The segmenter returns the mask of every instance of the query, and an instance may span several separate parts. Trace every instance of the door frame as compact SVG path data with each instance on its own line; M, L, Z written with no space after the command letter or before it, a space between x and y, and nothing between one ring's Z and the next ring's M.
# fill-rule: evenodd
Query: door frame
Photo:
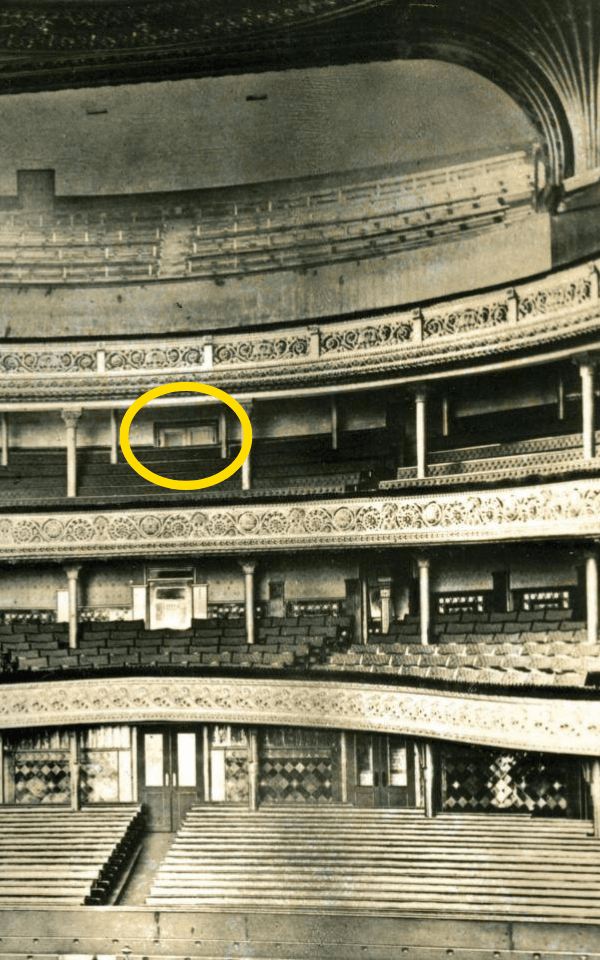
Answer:
M138 726L137 775L139 802L144 804L148 814L148 827L151 832L176 832L183 817L190 807L202 802L204 793L203 776L203 749L202 728L201 724L150 724ZM162 784L146 785L146 735L158 735L162 737ZM194 777L195 785L180 785L179 746L179 734L193 734L195 739Z

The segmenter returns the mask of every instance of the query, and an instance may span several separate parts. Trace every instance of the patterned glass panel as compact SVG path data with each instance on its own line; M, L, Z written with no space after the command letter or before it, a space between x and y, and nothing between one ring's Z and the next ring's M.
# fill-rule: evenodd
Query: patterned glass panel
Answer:
M225 752L225 798L228 803L247 803L249 795L248 768L248 760L246 751L227 749Z
M80 768L80 798L82 803L107 803L119 801L119 756L118 751L103 751L96 750L88 752L82 752Z
M575 774L573 762L554 756L517 753L506 753L481 749L455 750L444 757L444 780L445 786L443 804L444 810L469 811L533 812L556 816L570 815L568 787Z
M308 802L313 803L327 803L333 801L333 762L330 756L318 757L317 756L277 758L265 758L261 760L259 786L261 802L286 803Z
M70 788L71 784L69 758L64 752L48 752L42 756L38 753L19 752L15 752L13 761L15 802L19 804L65 804L70 802Z

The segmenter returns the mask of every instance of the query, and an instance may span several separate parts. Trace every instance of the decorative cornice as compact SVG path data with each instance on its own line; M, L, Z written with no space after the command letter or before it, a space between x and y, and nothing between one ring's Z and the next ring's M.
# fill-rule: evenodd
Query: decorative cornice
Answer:
M593 278L596 264L592 262L513 289L480 294L421 308L418 318L413 309L377 317L263 333L230 333L209 338L170 338L162 342L142 338L98 344L71 342L0 345L0 400L7 402L45 400L133 399L148 390L172 379L205 381L224 389L259 390L288 385L337 382L349 377L377 377L404 369L419 369L488 358L536 348L600 331L600 303Z
M403 689L392 685L376 686L365 684L304 680L269 680L210 678L139 678L126 680L118 679L46 682L0 686L0 726L5 729L38 726L46 727L98 723L125 723L181 721L287 725L387 732L516 749L539 750L574 755L597 755L600 751L600 701L489 696Z
M312 503L296 502L205 507L39 513L0 516L0 559L40 557L58 559L112 556L165 556L175 553L233 554L288 549L324 549L346 547L488 542L600 536L600 478L571 482L467 493L377 498L342 498Z

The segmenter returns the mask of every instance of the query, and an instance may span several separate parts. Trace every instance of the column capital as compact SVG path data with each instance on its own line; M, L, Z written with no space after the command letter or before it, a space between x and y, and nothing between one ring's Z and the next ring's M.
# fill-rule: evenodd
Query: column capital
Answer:
M413 395L415 403L425 403L431 395L431 387L424 385L417 385L419 386L411 387L411 391Z
M245 575L252 575L257 567L258 561L253 559L247 560L239 560L238 562L242 570Z
M421 554L415 557L415 561L419 569L429 569L431 565L431 560L429 556L424 554Z
M600 358L597 354L587 353L583 353L574 358L573 357L573 362L578 368L581 376L587 370L594 371L598 364Z
M61 417L63 420L67 427L76 427L77 423L81 416L83 411L82 408L70 408L61 410Z
M62 566L69 580L76 580L82 567L82 563L69 563Z

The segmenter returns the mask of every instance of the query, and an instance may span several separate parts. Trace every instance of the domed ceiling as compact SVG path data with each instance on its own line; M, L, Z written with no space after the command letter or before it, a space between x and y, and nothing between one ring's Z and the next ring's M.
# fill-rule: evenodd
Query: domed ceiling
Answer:
M549 175L555 182L574 176L584 179L600 169L600 121L597 92L600 84L600 4L595 0L437 0L426 2L404 0L153 0L3 0L0 11L0 93L224 75L374 61L429 58L464 65L494 82L519 103L535 125L545 153Z

